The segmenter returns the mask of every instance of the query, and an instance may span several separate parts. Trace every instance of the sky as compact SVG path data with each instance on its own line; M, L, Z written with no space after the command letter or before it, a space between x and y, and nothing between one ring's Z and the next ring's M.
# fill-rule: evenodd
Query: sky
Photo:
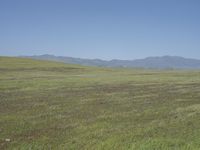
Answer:
M158 56L169 55L200 59L200 0L0 0L0 55L5 56L34 55L51 54L59 56L67 56L83 58L98 58L107 60L114 59L134 59L143 58L151 56Z

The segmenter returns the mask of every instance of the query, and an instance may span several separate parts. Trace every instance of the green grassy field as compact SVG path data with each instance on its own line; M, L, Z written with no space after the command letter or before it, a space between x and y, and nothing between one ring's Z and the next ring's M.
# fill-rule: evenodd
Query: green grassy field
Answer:
M84 149L93 150L152 150L171 150L175 149L186 150L200 150L200 71L151 70L133 69L116 69L87 67L44 61L38 61L29 59L0 57L0 149L32 150L47 150L51 149L60 150L65 149L80 150Z

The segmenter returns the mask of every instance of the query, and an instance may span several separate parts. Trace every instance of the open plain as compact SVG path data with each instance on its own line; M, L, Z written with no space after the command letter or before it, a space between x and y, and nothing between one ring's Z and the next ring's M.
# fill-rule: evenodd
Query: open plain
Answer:
M18 58L0 57L0 149L32 150L67 149L92 149L96 150L100 149L139 150L168 150L179 149L181 150L200 149L200 71L194 70L165 70L113 68L89 67L45 61Z

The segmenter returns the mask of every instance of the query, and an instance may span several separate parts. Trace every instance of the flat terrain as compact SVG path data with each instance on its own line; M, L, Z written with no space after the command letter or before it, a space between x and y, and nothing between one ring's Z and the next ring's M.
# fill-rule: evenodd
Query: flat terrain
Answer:
M65 149L80 150L84 149L99 150L117 150L168 150L179 149L181 150L200 149L200 71L151 70L133 69L112 69L106 68L84 67L77 65L70 65L52 62L18 58L0 57L0 149L34 150Z

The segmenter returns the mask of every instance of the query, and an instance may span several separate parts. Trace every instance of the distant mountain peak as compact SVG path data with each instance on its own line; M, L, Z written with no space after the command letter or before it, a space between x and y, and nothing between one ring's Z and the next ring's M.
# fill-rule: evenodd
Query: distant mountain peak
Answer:
M47 60L55 61L67 63L85 65L90 66L94 66L113 67L128 67L132 68L136 67L143 68L151 68L164 69L168 68L183 69L200 69L200 60L194 59L190 59L178 56L168 56L170 55L160 56L148 57L143 59L129 60L123 60L113 59L109 61L107 61L99 59L86 59L69 57L61 56L56 56L48 54L43 54L45 55L25 56L21 56L27 58Z

